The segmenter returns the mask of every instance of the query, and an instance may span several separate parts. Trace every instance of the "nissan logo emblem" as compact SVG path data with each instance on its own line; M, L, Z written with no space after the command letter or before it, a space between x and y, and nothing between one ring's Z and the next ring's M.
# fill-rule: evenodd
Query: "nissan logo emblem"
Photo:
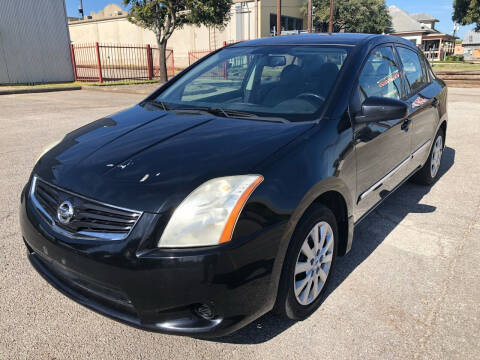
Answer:
M57 218L61 224L67 224L70 222L74 215L74 209L70 201L66 201L62 202L59 206L57 210Z

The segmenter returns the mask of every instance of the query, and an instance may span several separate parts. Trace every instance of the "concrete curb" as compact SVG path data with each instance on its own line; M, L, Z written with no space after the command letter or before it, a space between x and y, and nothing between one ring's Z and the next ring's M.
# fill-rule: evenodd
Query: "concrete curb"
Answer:
M22 94L35 93L54 92L61 91L65 91L80 90L83 88L80 86L71 86L69 87L55 87L35 88L13 89L4 90L0 90L0 95Z
M82 89L83 90L102 92L120 93L131 94L136 94L149 95L155 91L160 85L155 86L155 87L145 89L141 89L121 88L124 86L130 86L128 85L122 85L118 87L110 86L101 87L103 86L83 86Z
M475 81L461 80L447 80L449 79L445 80L445 81L448 87L455 88L480 88L480 80Z
M435 71L434 69L436 75L480 75L480 71L478 70L461 71L459 70L443 70Z

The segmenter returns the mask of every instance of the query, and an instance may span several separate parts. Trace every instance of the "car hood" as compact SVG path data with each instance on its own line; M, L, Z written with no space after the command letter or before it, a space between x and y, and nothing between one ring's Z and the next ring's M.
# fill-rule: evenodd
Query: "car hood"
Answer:
M68 134L62 141L43 156L33 170L40 178L68 190L93 199L114 205L150 212L161 212L171 205L175 205L204 181L216 177L249 173L253 171L260 162L312 126L311 124L279 123L218 117L208 115L161 111L138 105L127 110L84 126Z

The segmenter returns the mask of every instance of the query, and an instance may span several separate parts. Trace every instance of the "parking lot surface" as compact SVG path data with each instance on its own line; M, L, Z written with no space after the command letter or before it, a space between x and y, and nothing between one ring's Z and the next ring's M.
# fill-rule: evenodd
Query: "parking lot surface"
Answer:
M27 259L18 223L18 208L20 192L42 148L70 131L95 119L118 111L136 103L143 95L85 91L0 96L0 270L0 359L232 359L258 358L265 359L301 358L319 359L379 358L480 359L480 101L480 89L453 89L449 91L449 123L446 146L439 181L431 188L407 183L357 227L352 251L338 261L328 296L317 312L303 322L289 322L268 314L231 336L209 341L144 332L118 323L86 309L70 300L51 287L33 270Z

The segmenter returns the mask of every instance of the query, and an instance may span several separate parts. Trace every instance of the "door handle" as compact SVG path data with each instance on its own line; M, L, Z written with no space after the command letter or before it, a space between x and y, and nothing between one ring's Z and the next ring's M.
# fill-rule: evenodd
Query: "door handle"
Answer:
M402 124L401 126L401 130L408 131L410 125L412 121L409 119L405 119Z
M439 101L437 97L434 97L432 103L432 105L435 109L438 105L439 103Z

